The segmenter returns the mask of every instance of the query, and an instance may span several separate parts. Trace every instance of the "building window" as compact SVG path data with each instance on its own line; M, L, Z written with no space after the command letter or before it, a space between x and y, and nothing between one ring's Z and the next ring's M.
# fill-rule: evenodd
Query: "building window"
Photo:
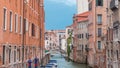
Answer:
M9 63L11 63L11 46L9 46Z
M35 26L36 25L32 24L32 36L35 36Z
M110 51L108 49L108 57L110 57Z
M81 39L81 34L78 34L78 38Z
M68 28L68 34L72 33L71 32L70 28L69 30Z
M89 48L88 47L88 45L85 45L85 49Z
M102 34L102 29L100 28L98 28L98 36L101 36Z
M103 0L96 0L96 6L103 6Z
M22 28L23 24L22 21L22 17L20 15L20 34L22 34L23 26Z
M14 48L14 62L16 62L16 45Z
M9 29L11 33L12 31L12 12L10 12L10 22L9 25L10 23Z
M59 35L59 38L61 38L61 35Z
M5 53L6 55L5 50L5 46L3 46L3 66L5 63L5 55L6 57Z
M113 23L113 31L114 33L113 34L114 38L118 38L119 36L119 21L117 21Z
M48 37L44 38L47 40L48 40Z
M27 19L26 20L26 31L28 31L29 25L29 23Z
M51 44L50 42L50 46L51 48Z
M17 34L18 30L18 17L16 13L15 15L15 31Z
M118 28L114 28L114 38L118 38L119 34L117 33L119 33L119 29Z
M48 40L47 43L48 45Z
M79 34L79 38L81 39L82 38L82 34Z
M111 58L113 55L113 50L111 50Z
M18 47L17 52L17 60L21 61L20 60L20 49Z
M19 50L19 61L21 60L20 57L21 57L20 48Z
M7 28L7 11L4 7L3 11L4 9L3 14L4 12L3 17L3 29L6 30Z
M118 60L119 58L119 54L118 50L116 50L117 58Z
M78 22L78 29L80 29L80 24Z
M80 43L77 48L77 50L80 50L81 49L80 45L81 47Z
M102 14L98 14L97 17L97 22L98 24L102 24Z
M84 34L82 34L82 38L84 38Z
M98 41L98 49L101 50L102 46L101 45L101 41Z
M84 45L82 45L82 52L84 49Z
M26 32L26 19L24 17L23 28L23 34L27 33Z
M89 3L89 11L92 10L92 3L93 2Z
M25 57L27 60L27 47L25 50Z
M88 39L88 33L86 33L86 39Z

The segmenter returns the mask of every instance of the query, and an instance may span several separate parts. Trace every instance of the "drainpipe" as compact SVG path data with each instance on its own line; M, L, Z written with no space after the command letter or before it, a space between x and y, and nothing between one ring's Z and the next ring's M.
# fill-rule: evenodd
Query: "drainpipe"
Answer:
M23 20L22 27L23 25L22 34L22 68L25 68L23 67L24 65L24 34L25 30L24 32L25 27L24 20L24 0L23 1Z

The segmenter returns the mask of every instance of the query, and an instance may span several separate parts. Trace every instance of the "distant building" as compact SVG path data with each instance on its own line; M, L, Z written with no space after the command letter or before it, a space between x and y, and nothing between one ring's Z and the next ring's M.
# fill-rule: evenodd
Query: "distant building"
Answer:
M51 32L45 32L45 46L46 50L56 50L57 48L57 36L54 32L50 31Z
M66 40L65 42L66 35L64 34L66 34L65 30L57 30L56 33L57 31L58 42L59 48L63 50L64 49L66 49Z
M66 37L65 33L66 35L65 30L49 30L45 32L45 48L49 50L58 50L62 49L62 50L66 49L66 41L64 40Z
M88 11L88 0L76 0L77 2L77 14L80 14L85 12Z
M88 25L88 18L89 12L83 12L85 13L78 14L73 17L74 22L73 25L73 31L74 35L73 40L74 40L73 47L73 55L74 59L72 59L76 62L81 63L86 63L87 61L86 62L87 58L87 54L86 49L88 46L88 27L87 29Z
M65 51L67 50L66 47L66 41L65 37L62 37L61 40L62 46L61 44L61 49Z

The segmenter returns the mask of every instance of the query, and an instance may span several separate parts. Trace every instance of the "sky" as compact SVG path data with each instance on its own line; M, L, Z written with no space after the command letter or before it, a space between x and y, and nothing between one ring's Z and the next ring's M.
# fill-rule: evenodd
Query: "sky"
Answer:
M71 20L73 20L73 16L76 12L76 0L43 0L45 1L44 6L45 4L45 26L46 30L62 30L66 28L66 26L67 26L71 25L73 21Z

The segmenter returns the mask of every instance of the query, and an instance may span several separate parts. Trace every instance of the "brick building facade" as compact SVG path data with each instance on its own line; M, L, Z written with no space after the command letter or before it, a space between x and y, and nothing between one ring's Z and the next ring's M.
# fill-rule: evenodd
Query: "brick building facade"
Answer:
M74 39L73 43L73 47L74 55L73 53L74 59L72 59L76 62L81 63L86 63L87 61L86 62L87 58L87 54L86 49L88 46L88 27L87 29L88 23L88 18L89 12L82 12L84 13L77 14L73 17L74 21L73 26L72 24L73 30L73 36L74 34L73 39Z
M13 68L11 67L17 68L21 68L22 66L26 66L26 62L28 59L29 58L33 59L36 55L41 60L43 56L42 57L44 46L44 15L43 0L0 0L0 16L1 14L0 23L1 21L0 26L0 67L6 67ZM24 64L22 64L23 62Z
M105 0L89 0L89 12L90 10L89 21L88 27L89 35L89 42L88 40L89 46L89 50L90 48L89 53L88 62L90 66L97 68L105 68L105 63L106 65L105 58L105 46L106 44L105 39L107 32L107 17L106 19L107 13L107 9L106 11L107 5L107 1Z

